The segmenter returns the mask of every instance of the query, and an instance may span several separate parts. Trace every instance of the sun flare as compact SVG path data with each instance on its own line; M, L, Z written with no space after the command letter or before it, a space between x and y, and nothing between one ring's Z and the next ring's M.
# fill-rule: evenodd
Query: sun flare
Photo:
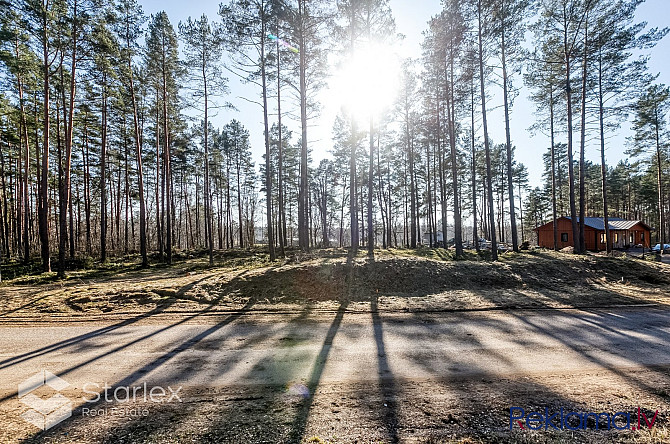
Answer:
M377 115L390 106L397 94L400 73L398 56L389 45L373 44L359 48L343 65L336 75L335 82L336 86L334 99L340 101L339 105L358 119L363 119Z

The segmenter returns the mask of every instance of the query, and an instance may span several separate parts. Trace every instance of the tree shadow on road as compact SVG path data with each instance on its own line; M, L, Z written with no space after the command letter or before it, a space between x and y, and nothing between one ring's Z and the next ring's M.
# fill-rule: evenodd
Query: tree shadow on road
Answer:
M397 443L399 439L397 430L399 421L398 416L398 407L397 390L392 371L389 364L384 338L383 323L379 313L377 297L373 297L370 305L375 344L377 353L378 373L379 385L383 401L383 421L386 428L389 441L393 443Z

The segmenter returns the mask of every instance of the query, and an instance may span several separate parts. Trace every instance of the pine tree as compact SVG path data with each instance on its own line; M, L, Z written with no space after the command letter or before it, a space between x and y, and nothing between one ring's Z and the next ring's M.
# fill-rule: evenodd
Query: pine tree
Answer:
M513 251L518 252L518 240L513 180L512 157L512 147L510 129L510 109L512 105L514 92L511 83L512 78L511 73L520 68L521 46L526 28L525 21L531 11L530 6L530 0L499 0L492 5L495 21L493 33L499 41L503 94L504 113L506 142L505 141L507 182L509 197L511 234Z
M486 24L484 20L484 5L482 0L477 0L477 27L480 91L482 114L482 123L484 136L484 140L486 164L486 193L488 208L488 215L489 219L492 257L494 261L498 258L496 234L495 233L495 217L494 213L492 176L493 172L491 166L491 150L488 129L486 102L486 91L485 60L486 58L484 40L486 31Z
M583 34L582 29L584 22L592 4L592 0L550 0L541 5L538 22L535 26L538 32L547 37L547 42L557 46L549 51L549 56L555 56L544 62L561 64L565 96L566 112L568 165L570 194L570 213L575 251L581 254L580 231L577 215L575 189L573 154L573 106L574 97L573 86L573 73L574 65L582 54L583 48L579 46L581 42L580 38Z
M182 74L178 56L178 43L176 34L168 18L167 14L163 11L151 16L146 41L146 59L149 75L158 79L160 92L163 145L163 171L165 186L164 199L165 227L165 242L166 260L167 264L172 264L173 236L173 220L174 214L173 207L174 203L171 146L176 133L172 116L178 113L178 81Z
M308 122L311 118L318 117L318 106L315 101L316 95L323 87L327 69L326 51L324 49L325 29L333 12L331 3L323 0L296 0L296 4L286 13L287 34L297 43L299 52L298 56L289 54L284 59L297 79L297 85L292 78L289 82L297 92L300 109L301 139L304 142L301 147L300 162L300 184L298 220L299 245L304 250L308 248L308 216L307 207L309 187L308 166L308 155L310 148L308 133ZM281 52L281 47L277 46L278 59Z
M644 74L646 70L646 59L640 58L631 60L631 50L652 47L668 32L667 28L660 31L653 29L642 35L645 23L632 24L637 7L642 0L618 0L612 6L606 5L599 10L594 22L595 27L593 41L597 80L597 94L601 168L603 215L605 223L605 235L606 249L609 254L612 249L608 218L609 214L607 177L608 173L605 154L606 148L606 131L618 128L618 122L627 116L627 108L632 95L636 93L642 84L648 80Z
M635 106L635 118L633 124L634 131L632 156L638 156L647 152L654 153L649 161L656 167L657 205L659 225L658 231L659 243L663 246L666 242L666 229L664 193L665 166L667 161L667 123L666 119L670 106L670 88L664 85L653 84L640 97Z
M209 106L210 98L227 92L227 79L221 75L218 63L222 55L223 43L221 29L210 25L207 16L203 14L199 20L195 21L189 17L186 22L179 24L180 33L185 43L186 65L192 72L194 87L191 91L191 96L195 106L202 109L203 113L204 185L203 189L204 193L205 230L207 234L206 244L209 254L209 263L213 266L213 222L210 183L209 125Z
M268 58L271 49L267 35L271 29L271 25L275 20L271 2L267 0L233 0L227 5L221 4L219 14L223 21L225 36L226 47L233 62L232 71L245 81L257 85L261 91L261 106L263 113L266 167L265 174L266 207L268 243L271 262L276 260L273 214L272 207L272 171L269 135L268 81L270 64Z

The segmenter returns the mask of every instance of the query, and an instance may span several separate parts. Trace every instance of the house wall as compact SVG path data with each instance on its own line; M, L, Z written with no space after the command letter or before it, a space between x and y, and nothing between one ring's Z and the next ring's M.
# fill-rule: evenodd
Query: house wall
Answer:
M650 231L639 223L627 230L622 230L612 231L612 238L613 248L625 248L632 247L635 245L642 244L645 248L649 248L651 238ZM619 236L615 236L616 233Z
M570 246L574 246L573 241L572 225L570 221L566 219L558 219L558 248L561 249ZM553 248L553 224L550 223L538 229L538 245L547 248ZM585 226L584 234L585 238L585 242L587 250L597 250L599 245L599 233L591 227ZM567 241L565 241L566 237L567 234ZM602 248L604 249L604 243Z
M598 251L599 249L599 232L591 227L585 226L585 244L587 250Z
M640 224L637 224L628 230L611 230L613 248L627 248L639 244L643 244L646 248L650 248L650 231ZM604 241L604 231L599 231L587 226L585 228L585 237L586 249L594 251L601 251L606 249L606 245ZM558 230L558 248L561 249L573 245L572 226L570 220L559 218L557 222ZM553 223L551 222L537 229L538 235L538 245L547 248L553 248ZM563 240L567 235L567 241Z
M570 246L574 246L573 241L573 237L571 221L560 217L557 221L558 233L558 248L561 249ZM547 248L553 248L553 224L550 223L538 228L538 245ZM586 226L585 229L585 241L587 249L596 249L596 232L593 228Z

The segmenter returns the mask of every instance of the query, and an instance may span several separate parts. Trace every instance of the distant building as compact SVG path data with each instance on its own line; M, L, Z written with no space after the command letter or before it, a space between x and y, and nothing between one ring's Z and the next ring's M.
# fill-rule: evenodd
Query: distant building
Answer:
M639 244L649 249L651 228L640 220L626 220L619 218L608 218L612 248L622 250ZM587 250L596 251L606 250L604 218L588 217L584 219L585 231L585 242ZM574 246L571 221L571 217L561 217L557 219L558 235L558 249L567 247ZM538 245L542 247L553 248L553 220L534 229L538 235Z

